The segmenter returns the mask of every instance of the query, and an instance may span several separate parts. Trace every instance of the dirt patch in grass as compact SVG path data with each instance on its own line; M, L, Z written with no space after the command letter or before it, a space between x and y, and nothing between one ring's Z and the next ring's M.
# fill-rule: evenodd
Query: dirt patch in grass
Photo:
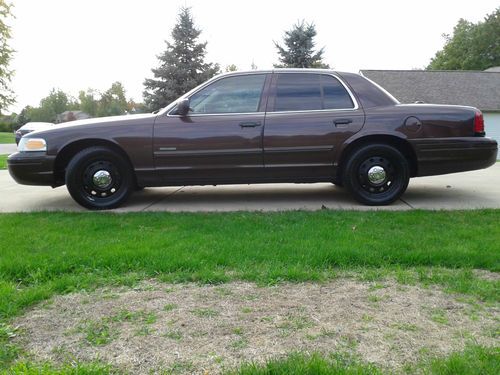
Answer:
M133 289L103 289L89 294L81 293L56 297L32 310L14 322L19 328L19 336L15 339L33 359L60 362L77 359L87 361L98 359L134 373L145 373L162 369L169 369L179 373L211 373L236 366L244 361L263 361L271 357L279 357L295 351L328 353L334 351L350 352L363 360L394 369L400 368L403 364L417 360L425 352L439 355L462 349L469 341L488 346L497 344L499 309L497 305L461 302L453 296L442 292L436 288L426 289L416 286L403 286L392 281L369 283L345 278L324 284L303 283L261 287L251 283L230 283L218 286L187 284L174 285L148 281Z
M485 280L492 281L500 281L500 273L493 272L485 270L477 269L474 270L474 275Z

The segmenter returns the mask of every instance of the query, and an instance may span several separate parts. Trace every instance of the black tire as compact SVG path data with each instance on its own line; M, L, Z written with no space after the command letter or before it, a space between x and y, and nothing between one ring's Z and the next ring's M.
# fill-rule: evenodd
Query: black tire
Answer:
M86 208L97 210L102 210L116 208L125 202L133 191L135 186L135 179L129 162L123 157L117 153L105 147L98 146L85 149L76 154L71 160L66 169L66 185L70 194L75 201ZM101 180L99 185L99 178L98 174L101 174Z
M354 198L361 203L374 206L391 204L395 201L406 191L409 181L409 166L408 162L398 149L388 145L382 144L364 145L355 150L349 157L345 165L343 177L343 182L345 186Z

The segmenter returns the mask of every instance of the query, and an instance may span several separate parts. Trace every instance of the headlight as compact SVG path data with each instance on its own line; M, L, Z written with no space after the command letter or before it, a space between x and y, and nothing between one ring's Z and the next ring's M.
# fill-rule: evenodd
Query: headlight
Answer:
M18 151L22 152L41 151L46 151L47 149L46 143L44 139L40 138L28 138L22 137L18 145Z

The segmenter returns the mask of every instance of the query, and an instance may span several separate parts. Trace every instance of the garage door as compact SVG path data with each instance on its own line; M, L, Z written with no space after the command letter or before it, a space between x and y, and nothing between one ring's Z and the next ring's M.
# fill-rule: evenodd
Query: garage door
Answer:
M491 113L484 113L485 126L486 130L486 135L496 140L500 145L500 113L493 113L489 112ZM496 157L500 160L500 154Z

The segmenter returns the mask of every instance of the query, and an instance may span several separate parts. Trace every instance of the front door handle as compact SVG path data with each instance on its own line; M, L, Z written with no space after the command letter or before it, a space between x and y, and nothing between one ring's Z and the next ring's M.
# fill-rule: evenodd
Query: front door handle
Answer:
M352 123L352 119L344 118L340 118L342 119L337 119L333 121L336 127L340 126L341 125L347 125L351 123Z
M251 128L261 126L261 122L242 122L238 125L242 128Z

